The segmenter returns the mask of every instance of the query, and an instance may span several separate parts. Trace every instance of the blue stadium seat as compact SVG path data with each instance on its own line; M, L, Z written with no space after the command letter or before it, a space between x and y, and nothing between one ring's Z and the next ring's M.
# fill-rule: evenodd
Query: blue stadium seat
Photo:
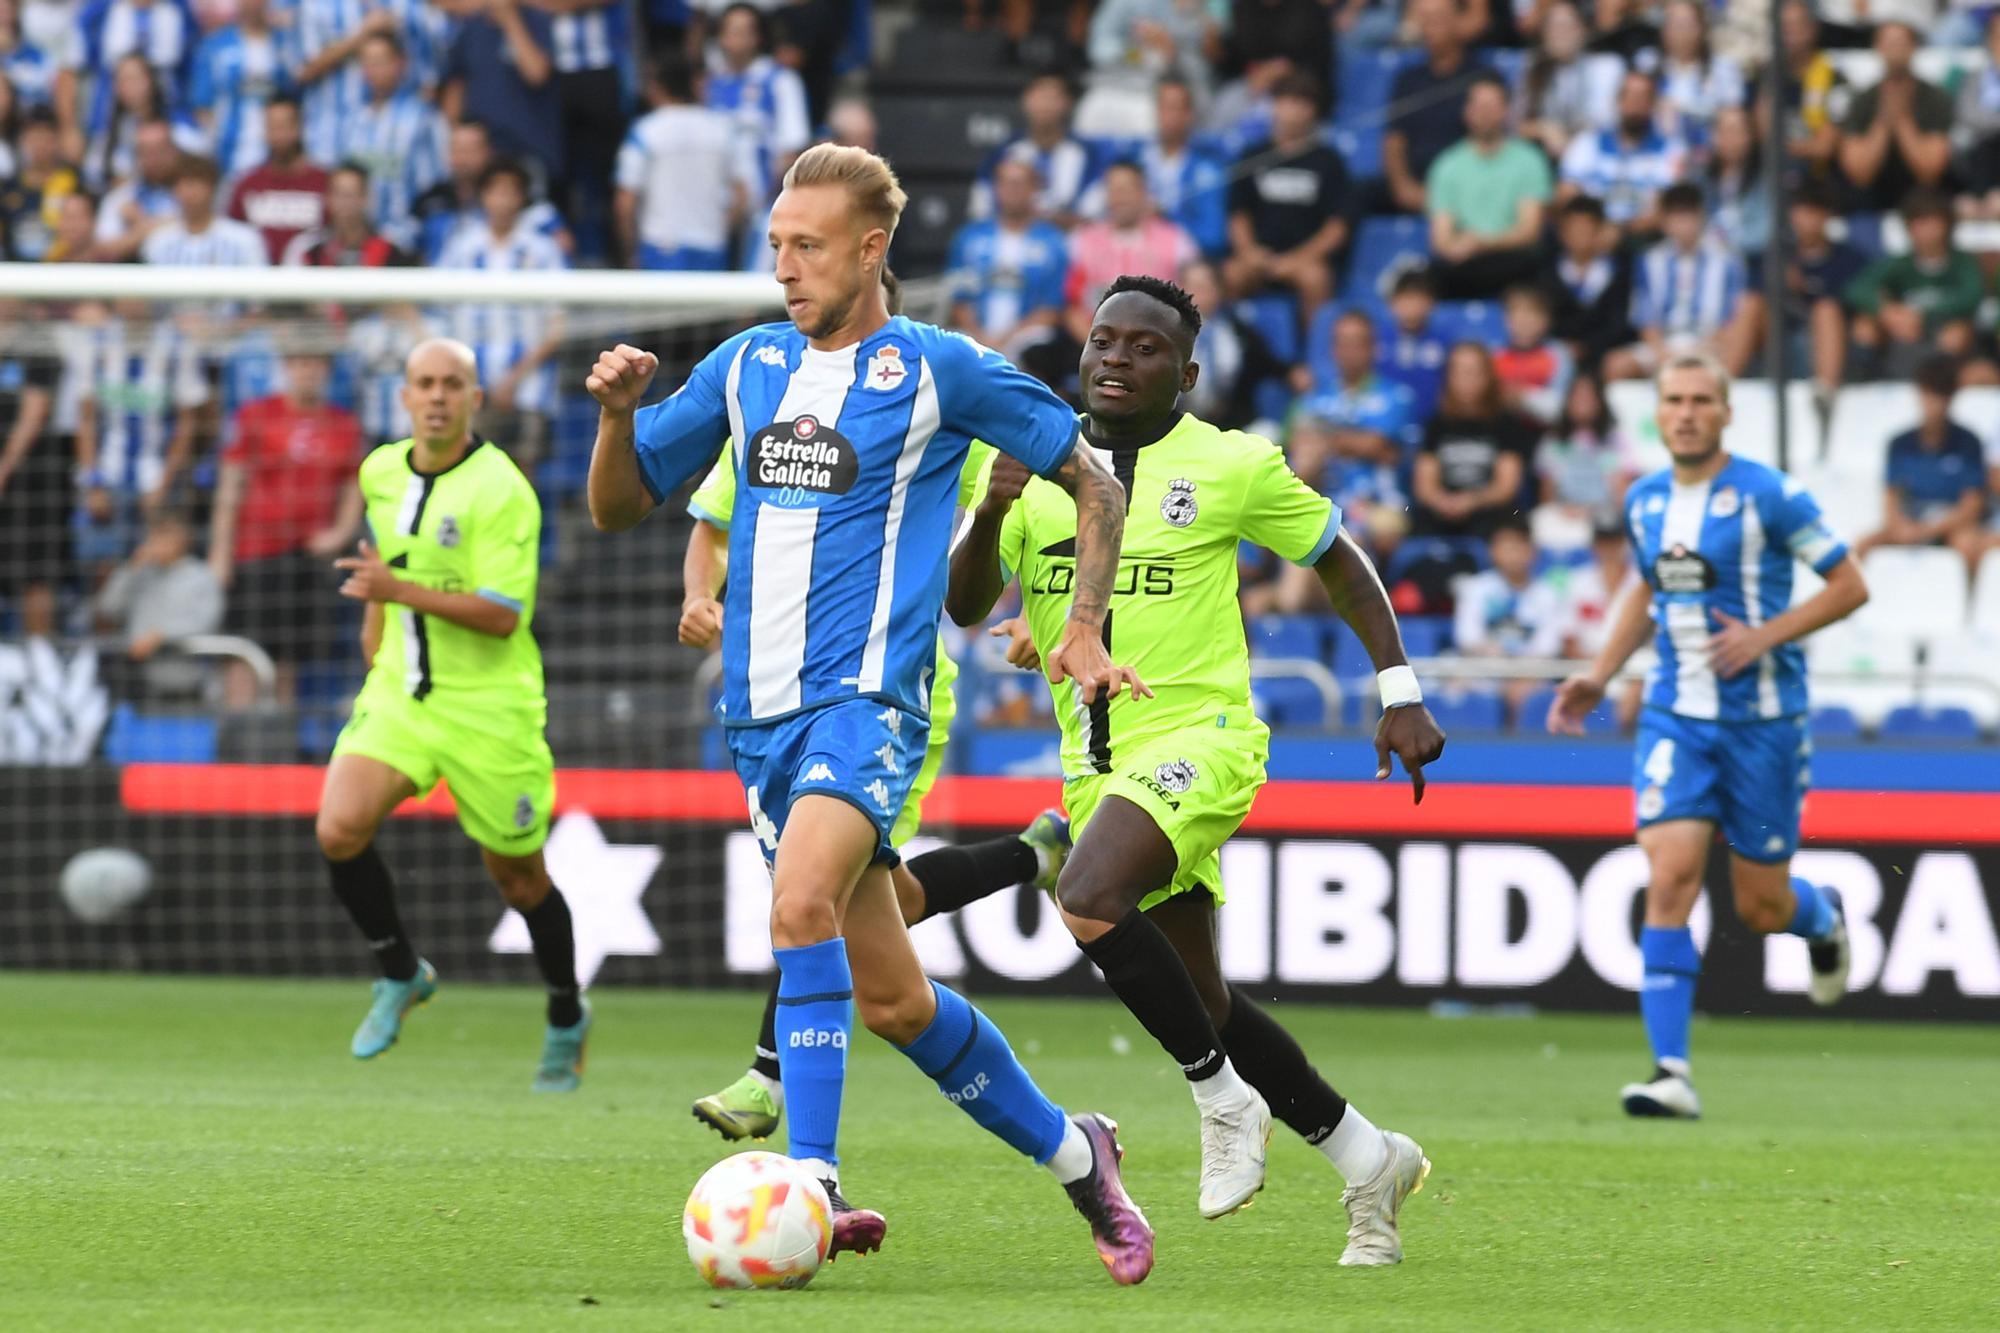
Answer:
M1422 217L1367 217L1359 226L1348 260L1346 281L1341 296L1351 302L1380 302L1384 297L1379 285L1390 271L1429 259L1428 223Z
M1341 49L1337 57L1339 65L1334 119L1341 126L1380 125L1395 76L1404 65L1419 57L1419 53L1396 50L1369 51Z
M1326 723L1325 697L1311 682L1295 677L1265 677L1253 680L1252 693L1258 716L1272 727L1323 727Z
M1349 176L1355 182L1377 179L1383 175L1383 156L1382 151L1383 129L1378 123L1335 127L1328 136L1333 147L1340 153Z
M1258 416L1270 421L1283 422L1289 415L1294 398L1292 390L1286 382L1276 379L1265 379L1254 387L1252 399L1253 409Z
M1863 213L1851 213L1846 216L1846 242L1869 260L1881 258L1886 253L1883 235L1883 216L1879 214Z
M1280 293L1269 293L1251 297L1239 304L1237 312L1264 340L1274 355L1286 363L1298 361L1300 352L1298 326L1297 303L1291 295Z
M1477 537L1427 536L1406 540L1390 558L1382 572L1384 583L1392 586L1408 574L1409 570L1422 561L1433 559L1447 561L1458 555L1468 556L1477 570L1484 570L1490 564L1485 541Z
M1306 333L1302 359L1313 375L1316 388L1331 388L1335 379L1331 348L1332 330L1337 319L1350 309L1358 309L1372 320L1378 329L1388 320L1386 305L1371 292L1367 297L1357 300L1337 298L1325 302L1314 311Z
M1448 616L1412 616L1400 619L1400 626L1407 656L1417 658L1437 656L1449 647L1451 636L1451 622Z
M1269 658L1294 657L1324 662L1326 656L1321 628L1317 618L1300 616L1263 615L1251 618L1248 628L1248 639L1253 656Z
M1436 325L1440 334L1448 341L1474 341L1493 347L1503 345L1506 338L1503 307L1498 301L1471 301L1467 302L1440 302L1437 308Z
M1976 741L1980 733L1977 721L1969 711L1958 707L1927 708L1916 705L1906 705L1890 710L1877 733L1883 740L1954 741Z
M130 704L120 704L113 710L104 739L104 757L113 764L152 763L214 763L217 756L217 726L213 718L197 716L147 716Z
M1516 714L1515 731L1525 735L1546 735L1546 721L1549 708L1557 692L1551 687L1536 690L1524 698ZM1608 701L1599 704L1585 719L1586 734L1605 735L1614 733L1618 730L1616 719Z
M1323 659L1343 682L1353 678L1373 677L1374 669L1365 647L1351 629L1336 616L1328 615L1319 619Z
M1446 732L1498 732L1502 730L1505 718L1503 702L1497 694L1466 693L1454 696L1440 695L1426 696L1425 703Z
M1812 709L1809 723L1812 737L1816 741L1853 741L1862 739L1863 730L1857 717L1849 708L1838 706L1823 706Z

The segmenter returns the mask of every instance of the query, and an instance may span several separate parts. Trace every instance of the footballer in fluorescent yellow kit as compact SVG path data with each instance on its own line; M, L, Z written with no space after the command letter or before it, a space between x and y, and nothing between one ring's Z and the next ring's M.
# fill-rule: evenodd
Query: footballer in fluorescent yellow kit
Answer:
M381 966L372 1002L350 1045L355 1058L373 1058L397 1042L406 1014L433 998L437 971L419 956L399 916L391 873L374 844L380 824L402 801L448 782L463 830L475 843L504 901L524 917L548 994L543 1053L532 1085L539 1091L570 1091L579 1086L591 1016L576 979L573 923L567 902L551 881L543 857L554 798L553 762L545 739L546 703L540 654L531 630L537 590L541 512L533 487L508 455L470 429L481 400L474 353L456 340L435 339L420 344L409 354L403 398L417 432L412 438L373 450L359 469L370 535L357 555L335 562L347 575L340 594L366 603L362 645L370 670L328 767L315 830L336 892Z
M1081 359L1085 441L1102 452L1127 495L1127 524L1103 638L1151 690L1090 702L1066 686L1053 686L1074 848L1057 883L1063 919L1118 996L1183 1069L1202 1117L1201 1212L1215 1218L1246 1205L1263 1184L1272 1112L1324 1152L1348 1184L1343 1196L1351 1224L1341 1264L1374 1265L1400 1261L1399 1208L1429 1170L1429 1160L1409 1137L1377 1129L1321 1077L1286 1030L1220 975L1215 932L1220 847L1240 826L1264 780L1269 732L1252 709L1248 650L1237 600L1237 547L1249 540L1318 573L1336 609L1367 646L1380 673L1385 709L1377 734L1378 778L1400 757L1421 800L1424 766L1440 756L1445 738L1423 705L1386 595L1366 555L1341 531L1339 509L1297 477L1268 439L1215 427L1178 408L1200 371L1192 355L1202 316L1184 290L1155 278L1120 277L1097 309ZM1076 511L1068 497L1007 460L993 459L953 552L945 610L961 626L982 622L1009 581L1019 580L1027 625L1042 656L1057 641L1075 583Z

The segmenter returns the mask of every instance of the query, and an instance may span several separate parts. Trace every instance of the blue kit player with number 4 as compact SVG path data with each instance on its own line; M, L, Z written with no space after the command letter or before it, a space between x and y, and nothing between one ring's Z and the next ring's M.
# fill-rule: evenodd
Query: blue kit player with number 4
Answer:
M1658 424L1673 465L1632 485L1625 499L1625 521L1645 587L1627 590L1603 648L1589 670L1562 683L1548 715L1549 730L1576 734L1626 661L1651 638L1660 659L1647 683L1635 757L1637 836L1651 867L1640 943L1644 969L1639 1003L1656 1064L1652 1078L1623 1088L1623 1107L1634 1116L1698 1118L1701 1106L1691 1081L1689 1030L1701 959L1688 926L1717 826L1730 847L1735 908L1744 925L1761 934L1790 933L1807 940L1814 1002L1831 1006L1845 993L1850 960L1843 905L1837 892L1790 874L1811 762L1805 661L1798 640L1854 612L1869 596L1860 568L1805 489L1773 468L1729 454L1721 444L1730 416L1728 375L1712 357L1697 353L1671 357L1658 376ZM1824 576L1825 586L1794 606L1791 596L1795 561Z
M594 522L611 531L630 527L714 462L726 439L737 480L723 618L723 722L751 821L773 869L772 943L780 974L775 1033L792 1156L824 1182L835 1215L831 1253L877 1249L888 1227L881 1214L849 1205L838 1190L837 1139L852 1007L982 1127L1050 1170L1089 1223L1101 1261L1120 1284L1141 1282L1152 1266L1153 1232L1120 1183L1116 1124L1100 1114L1066 1115L1029 1079L998 1029L961 996L923 976L891 880L894 828L925 758L948 545L961 470L975 434L1072 494L1079 514L1075 608L1046 668L1090 700L1142 684L1111 661L1103 636L1123 528L1122 491L1106 466L1083 447L1074 415L1040 384L967 338L887 313L880 275L906 197L886 162L859 148L819 145L798 158L772 211L769 239L790 322L751 328L721 343L665 401L639 409L658 361L628 345L601 354L587 382L602 411L587 489Z

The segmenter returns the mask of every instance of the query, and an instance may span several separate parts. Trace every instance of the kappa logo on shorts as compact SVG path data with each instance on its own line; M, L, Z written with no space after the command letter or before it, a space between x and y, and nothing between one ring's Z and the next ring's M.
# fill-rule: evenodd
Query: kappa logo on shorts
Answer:
M1767 838L1765 845L1765 853L1773 856L1784 851L1786 841L1782 835L1774 834Z
M885 724L891 735L900 739L902 716L899 710L891 707L879 714L877 720Z
M889 791L884 782L878 778L868 783L864 790L878 805L885 813L890 810Z
M436 531L436 539L439 545L446 548L456 548L461 542L461 532L454 515L446 514L440 518Z
M1192 762L1185 759L1178 759L1159 765L1155 771L1155 778L1161 786L1176 794L1182 794L1189 790L1198 778L1198 770Z
M765 345L759 347L753 355L754 360L762 364L778 368L786 368L788 363L785 352L779 347L775 345Z
M901 771L897 761L896 750L893 743L886 743L873 753L891 775L899 775Z
M812 766L800 780L801 784L816 782L831 782L835 780L834 774L826 763L820 762Z
M535 808L531 796L523 793L517 800L514 811L514 821L518 829L528 829L535 821Z
M1160 507L1164 521L1177 528L1184 528L1190 525L1198 515L1198 505L1193 496L1197 484L1184 478L1169 481L1167 493L1163 496Z

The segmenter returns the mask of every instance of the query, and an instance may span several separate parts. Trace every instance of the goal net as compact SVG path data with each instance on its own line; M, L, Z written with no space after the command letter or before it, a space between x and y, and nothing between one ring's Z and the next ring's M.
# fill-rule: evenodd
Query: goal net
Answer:
M313 829L324 764L363 677L360 605L342 598L333 562L363 536L350 486L365 451L410 433L399 399L404 355L423 336L454 335L478 350L487 401L476 428L530 476L543 510L536 634L544 661L559 798L548 858L577 915L581 967L601 980L710 985L755 974L769 954L755 893L727 891L763 878L710 711L715 661L677 642L688 519L683 494L631 533L600 534L590 524L583 493L598 413L582 382L600 349L628 341L661 357L654 395L665 395L715 343L748 324L779 317L778 288L767 276L188 268L0 265L0 433L8 442L0 500L0 966L164 969L313 975L364 973L368 954L331 895ZM389 822L380 840L417 945L455 976L526 981L534 976L524 928L502 909L442 790ZM911 313L936 317L936 293L910 292Z

